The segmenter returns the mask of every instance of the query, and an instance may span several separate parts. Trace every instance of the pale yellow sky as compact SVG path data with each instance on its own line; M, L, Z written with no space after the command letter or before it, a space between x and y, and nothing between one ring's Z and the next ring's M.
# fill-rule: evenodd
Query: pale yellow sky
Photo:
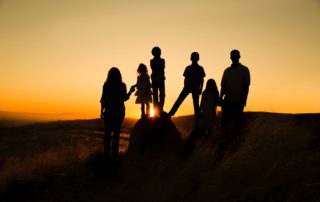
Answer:
M110 67L115 66L122 72L123 80L129 87L136 82L136 70L140 62L149 66L152 47L159 46L162 50L162 56L166 61L166 96L165 110L169 110L182 89L184 68L189 64L190 53L197 50L200 54L200 63L205 69L207 75L205 79L214 78L219 86L224 69L230 65L229 52L235 48L241 51L241 62L250 68L252 78L247 107L247 111L264 111L294 113L311 113L320 112L320 87L318 59L320 55L320 0L314 0L244 0L240 1L232 0L200 0L196 1L176 0L157 1L153 0L54 0L0 0L0 110L7 111L40 112L52 113L71 112L91 115L95 117L99 115L99 102L102 86ZM135 96L126 103L128 117L138 117L140 113L140 106L134 104ZM176 115L192 114L193 110L190 96L181 106Z

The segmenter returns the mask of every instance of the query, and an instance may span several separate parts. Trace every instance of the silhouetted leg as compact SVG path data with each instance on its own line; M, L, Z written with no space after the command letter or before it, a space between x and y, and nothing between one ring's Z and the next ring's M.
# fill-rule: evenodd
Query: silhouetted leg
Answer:
M112 138L111 153L112 157L117 157L118 155L119 148L120 132L121 127L123 119L124 119L124 114L119 114L114 118L114 122L113 131L114 132Z
M159 99L158 95L159 91L159 84L158 82L154 82L152 83L153 91L153 107L156 113L157 112L159 111Z
M117 157L118 155L119 147L120 131L121 130L117 130L117 132L114 132L114 133L112 137L112 141L111 152L112 157Z
M160 95L159 108L160 111L158 112L161 113L163 112L163 108L165 101L165 85L164 81L162 81L159 86Z
M231 135L230 130L232 119L232 106L229 102L225 101L222 108L222 135L217 148L217 154L222 157L224 153L227 149L229 146L231 142Z
M150 104L148 103L146 103L146 116L149 117L150 115Z
M231 124L230 124L232 120L231 121L232 117L232 110L231 106L229 102L225 101L223 106L222 109L222 131L224 136L226 136L229 132L230 128L229 130Z
M143 103L141 105L141 118L144 118L146 116L145 113L145 107Z
M179 108L181 104L190 92L190 91L185 88L184 87L180 94L175 103L171 109L169 113L170 116L173 116L176 112L178 108Z
M199 94L197 93L192 93L193 103L194 109L195 123L195 127L198 127L200 115L199 99Z
M111 138L112 128L112 119L111 119L107 117L105 117L104 122L105 129L104 140L104 154L105 158L109 157L110 149Z
M244 107L239 101L239 103L237 102L235 106L234 116L234 120L235 124L234 123L235 131L235 136L240 136L242 126L243 116L243 111Z

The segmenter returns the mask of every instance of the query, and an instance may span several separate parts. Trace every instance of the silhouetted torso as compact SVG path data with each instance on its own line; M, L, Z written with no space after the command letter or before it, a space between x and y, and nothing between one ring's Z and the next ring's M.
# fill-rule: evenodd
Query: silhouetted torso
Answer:
M225 87L225 99L226 101L237 102L242 101L244 94L244 89L245 87L250 85L250 76L249 69L245 66L239 63L240 64L232 65L225 70L222 78L221 85Z
M137 90L135 94L137 96L136 103L147 103L152 102L152 95L150 79L148 75L140 75L142 76L138 76L137 81Z
M197 92L201 91L201 86L203 83L203 78L205 77L205 73L203 67L197 64L192 64L188 66L187 66L183 74L185 78L184 83L185 88L186 88L192 92Z
M101 103L105 106L105 113L108 114L114 114L121 113L119 114L125 113L125 107L124 102L129 98L127 94L126 85L123 83L122 83L118 85L113 84L109 84L106 81L103 87L103 91L101 99Z
M150 60L150 64L152 71L151 78L153 83L154 82L161 82L165 80L165 75L164 71L165 67L165 60L161 58L154 58Z

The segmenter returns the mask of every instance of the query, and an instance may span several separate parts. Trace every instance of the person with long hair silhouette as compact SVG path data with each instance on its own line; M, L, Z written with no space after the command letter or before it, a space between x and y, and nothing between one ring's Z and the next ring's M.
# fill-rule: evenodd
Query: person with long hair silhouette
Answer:
M219 103L219 94L217 86L215 80L211 79L209 79L206 84L206 87L202 94L200 105L201 115L199 126L200 128L203 132L205 136L206 137L212 134L213 130L213 128L217 123L218 122L217 117L217 107Z
M153 98L153 105L155 113L155 117L157 114L161 115L163 111L163 108L165 100L165 75L164 71L165 67L165 61L161 56L161 49L158 47L154 47L151 52L154 57L150 60L150 66L152 70L151 78L152 82Z
M190 93L192 94L194 110L195 122L195 126L198 127L199 118L200 114L199 101L199 96L201 95L202 91L205 74L203 67L198 64L199 58L199 53L195 52L192 52L190 60L191 58L192 64L188 66L187 66L183 74L185 78L184 81L184 86L180 94L175 103L168 114L170 117L174 115L181 104L188 95Z
M109 70L108 75L103 87L102 95L100 100L101 106L101 117L104 121L104 129L105 133L104 138L104 154L106 158L109 158L111 153L111 157L115 158L118 156L119 144L120 133L121 125L125 116L125 107L124 102L128 100L130 96L135 90L133 86L131 87L129 92L127 92L126 84L122 82L122 77L120 72L118 68L113 67ZM109 149L111 145L111 150Z
M135 86L137 89L136 93L135 94L137 97L135 102L137 103L135 104L141 104L141 118L145 118L150 116L150 104L148 104L152 102L152 95L150 79L146 65L145 65L141 63L138 67L137 72L138 73L137 82Z

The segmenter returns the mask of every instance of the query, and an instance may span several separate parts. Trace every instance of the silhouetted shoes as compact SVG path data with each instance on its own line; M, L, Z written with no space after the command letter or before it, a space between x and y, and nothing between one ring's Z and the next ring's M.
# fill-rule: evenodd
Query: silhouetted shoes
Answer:
M160 115L160 117L166 118L170 118L169 119L173 116L171 114L164 111L162 111Z

